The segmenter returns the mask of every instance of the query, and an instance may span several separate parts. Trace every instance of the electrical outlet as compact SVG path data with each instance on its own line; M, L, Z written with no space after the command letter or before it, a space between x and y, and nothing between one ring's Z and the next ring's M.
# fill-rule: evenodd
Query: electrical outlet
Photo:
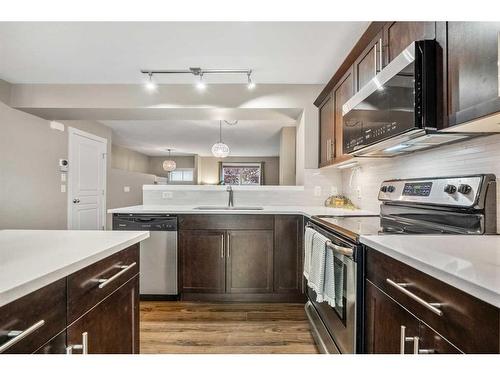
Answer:
M164 191L166 192L162 192L162 199L172 199L173 197L173 192L169 191Z
M60 185L60 189L61 193L66 193L66 185Z
M321 186L315 186L314 189L314 196L317 197L321 196L322 191Z
M66 173L61 173L61 182L66 182Z
M356 189L357 197L358 199L362 199L362 196L361 187L359 184Z
M124 186L123 189L124 192L126 193L130 192L130 186Z
M332 195L338 195L338 190L337 186L331 186L330 193Z

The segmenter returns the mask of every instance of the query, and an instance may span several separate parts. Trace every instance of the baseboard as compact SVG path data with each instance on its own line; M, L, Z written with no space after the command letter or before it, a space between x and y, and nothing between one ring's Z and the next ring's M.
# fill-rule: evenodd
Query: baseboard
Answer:
M180 295L166 295L146 294L140 294L140 300L143 301L176 301L180 299Z
M183 293L180 297L180 301L226 302L270 302L293 303L306 303L306 296L302 294L264 294L266 293L258 294L228 294L200 293Z

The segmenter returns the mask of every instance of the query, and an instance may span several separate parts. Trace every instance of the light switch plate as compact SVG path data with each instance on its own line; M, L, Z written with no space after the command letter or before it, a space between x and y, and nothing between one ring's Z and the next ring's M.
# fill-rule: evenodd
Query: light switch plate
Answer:
M162 199L169 199L173 198L173 192L167 191L163 192L162 193Z
M60 185L60 189L61 193L66 193L66 185Z
M322 191L321 186L315 186L314 189L314 196L318 197L321 196Z
M130 186L124 186L123 189L123 191L127 193L130 192Z

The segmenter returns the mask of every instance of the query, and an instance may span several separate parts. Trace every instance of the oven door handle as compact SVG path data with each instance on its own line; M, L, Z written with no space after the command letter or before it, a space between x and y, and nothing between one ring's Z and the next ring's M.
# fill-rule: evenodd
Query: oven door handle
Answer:
M330 241L328 241L326 245L329 248L333 250L333 251L345 256L352 257L354 252L355 251L351 248L347 247L343 247L335 244Z

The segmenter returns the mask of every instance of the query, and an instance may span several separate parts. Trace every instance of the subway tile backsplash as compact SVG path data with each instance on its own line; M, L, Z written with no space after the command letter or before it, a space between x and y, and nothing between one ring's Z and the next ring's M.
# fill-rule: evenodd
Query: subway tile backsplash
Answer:
M359 159L361 168L342 171L342 182L343 192L347 195L362 209L378 212L379 206L378 193L382 180L397 178L431 177L484 173L494 173L497 177L497 183L500 176L500 135L481 137L464 142L390 159ZM357 191L358 186L361 190L359 199ZM500 208L496 210L500 213ZM500 224L500 215L498 220Z

